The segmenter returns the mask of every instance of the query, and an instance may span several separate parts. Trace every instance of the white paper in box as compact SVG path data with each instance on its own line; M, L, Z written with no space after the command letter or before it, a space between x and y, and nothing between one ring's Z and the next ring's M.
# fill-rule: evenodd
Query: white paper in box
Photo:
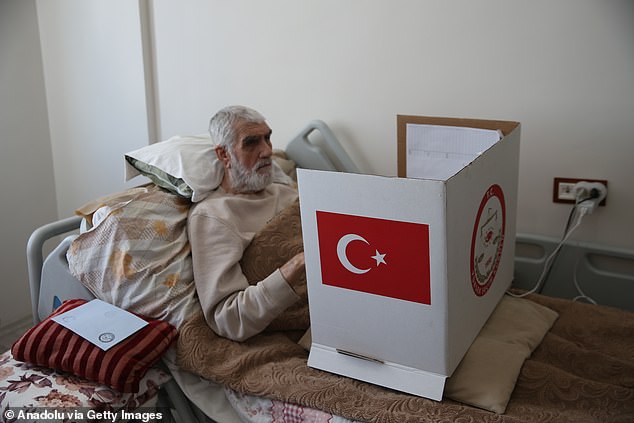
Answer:
M501 130L503 137L478 153L445 178L430 179L405 177L399 178L298 169L298 175L312 336L309 366L436 400L441 400L446 377L450 376L512 281L513 267L519 145L519 124L514 122L415 117L399 117L399 132L407 134L407 124L458 126ZM407 155L405 137L399 137L399 174L407 168L405 161L417 156Z

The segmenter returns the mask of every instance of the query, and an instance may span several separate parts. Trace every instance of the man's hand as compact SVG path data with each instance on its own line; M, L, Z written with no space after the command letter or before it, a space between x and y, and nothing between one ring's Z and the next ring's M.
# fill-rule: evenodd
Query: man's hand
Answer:
M302 282L302 276L304 272L304 267L305 263L304 252L300 252L293 257L283 265L280 267L280 271L283 277L292 288L297 291L296 287Z

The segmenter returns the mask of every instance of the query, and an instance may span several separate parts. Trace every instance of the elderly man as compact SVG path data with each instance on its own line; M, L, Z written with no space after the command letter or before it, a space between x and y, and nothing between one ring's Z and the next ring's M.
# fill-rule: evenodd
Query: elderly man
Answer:
M284 310L299 299L294 289L300 281L304 268L304 253L298 254L270 275L254 285L250 285L242 272L239 262L245 250L257 232L261 230L270 219L298 197L295 187L275 182L272 158L271 131L263 116L254 110L240 106L231 106L221 110L211 118L209 128L212 140L218 143L215 153L224 166L224 175L220 186L205 199L192 207L188 218L188 233L191 245L194 277L197 291L207 323L217 334L238 341L242 341L260 332Z

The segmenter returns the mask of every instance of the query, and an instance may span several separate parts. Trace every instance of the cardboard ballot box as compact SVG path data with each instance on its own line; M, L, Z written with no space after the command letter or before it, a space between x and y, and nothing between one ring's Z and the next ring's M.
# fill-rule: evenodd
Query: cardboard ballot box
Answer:
M309 366L436 400L441 400L446 377L450 377L513 279L520 126L517 122L398 116L398 178L358 174L303 170L298 170L298 176L312 336Z

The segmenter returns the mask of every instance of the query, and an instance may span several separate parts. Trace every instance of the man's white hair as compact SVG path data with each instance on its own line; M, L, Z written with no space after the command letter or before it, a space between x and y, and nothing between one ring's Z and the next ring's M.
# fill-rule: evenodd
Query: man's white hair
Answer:
M210 119L209 126L209 131L212 141L219 145L231 150L236 137L235 127L235 123L239 121L250 123L261 123L265 122L264 116L255 110L244 106L236 105L234 106L228 106L220 110Z

